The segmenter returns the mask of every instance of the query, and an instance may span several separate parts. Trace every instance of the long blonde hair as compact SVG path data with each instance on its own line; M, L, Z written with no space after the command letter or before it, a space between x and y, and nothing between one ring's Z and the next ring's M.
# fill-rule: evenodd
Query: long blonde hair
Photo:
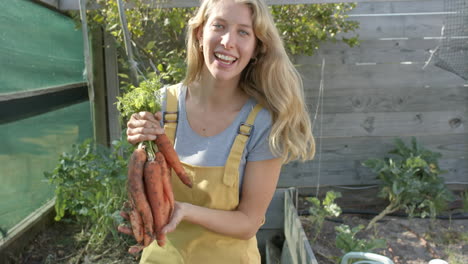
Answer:
M257 39L256 58L246 66L242 74L239 85L247 94L253 97L271 113L273 122L269 140L270 147L275 154L283 157L283 162L287 163L293 160L307 160L312 159L315 153L315 143L311 130L311 124L304 98L302 79L287 55L281 38L275 25L269 9L263 0L235 0L239 3L247 4L252 10L253 29ZM200 78L204 62L203 56L199 48L199 43L197 37L197 32L207 20L215 4L224 0L203 0L196 14L189 22L187 36L187 74L183 84L188 85Z

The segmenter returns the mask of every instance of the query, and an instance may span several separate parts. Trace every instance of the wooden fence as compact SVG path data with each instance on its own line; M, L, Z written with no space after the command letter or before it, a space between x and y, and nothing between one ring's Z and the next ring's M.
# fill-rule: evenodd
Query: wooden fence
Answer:
M368 2L358 3L348 19L360 22L360 27L356 32L361 42L359 46L351 48L342 43L324 43L315 55L310 57L302 56L294 58L303 77L309 109L314 120L314 133L317 143L317 154L315 160L304 163L292 163L284 167L280 180L279 186L354 185L371 184L376 183L375 176L361 164L365 159L385 157L393 145L396 136L408 142L413 135L427 149L441 153L440 166L449 172L443 175L447 183L468 182L468 134L465 128L468 116L468 82L454 74L436 67L432 60L427 64L433 50L440 44L441 29L447 14L444 11L444 1L434 0L430 1L407 1ZM323 79L321 73L322 62L325 62ZM320 91L320 80L323 80L323 87ZM317 109L319 114L314 118Z

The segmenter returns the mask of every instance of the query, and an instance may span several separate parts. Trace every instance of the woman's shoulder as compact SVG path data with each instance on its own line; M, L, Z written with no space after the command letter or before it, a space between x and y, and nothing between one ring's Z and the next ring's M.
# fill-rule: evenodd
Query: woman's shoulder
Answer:
M263 108L260 104L261 109L258 112L255 118L254 123L254 129L258 132L259 132L263 133L271 128L272 124L272 118L270 113L264 106ZM252 97L249 102L249 108L252 110L256 107L258 103Z

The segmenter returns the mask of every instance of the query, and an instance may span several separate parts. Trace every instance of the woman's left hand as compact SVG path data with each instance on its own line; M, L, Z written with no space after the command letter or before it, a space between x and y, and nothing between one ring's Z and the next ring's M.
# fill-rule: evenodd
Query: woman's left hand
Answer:
M180 202L175 201L174 208L174 210L170 219L167 225L163 227L162 231L163 235L171 232L175 230L179 223L183 220L187 213L188 205L188 204Z

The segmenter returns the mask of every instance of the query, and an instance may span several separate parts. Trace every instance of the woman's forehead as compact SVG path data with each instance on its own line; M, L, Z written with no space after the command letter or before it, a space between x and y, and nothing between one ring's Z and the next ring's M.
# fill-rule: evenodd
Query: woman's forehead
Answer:
M215 3L213 7L209 11L208 16L208 20L219 19L223 20L236 21L236 24L242 24L248 26L252 26L252 11L249 5L242 3L238 3L233 0L223 0Z

